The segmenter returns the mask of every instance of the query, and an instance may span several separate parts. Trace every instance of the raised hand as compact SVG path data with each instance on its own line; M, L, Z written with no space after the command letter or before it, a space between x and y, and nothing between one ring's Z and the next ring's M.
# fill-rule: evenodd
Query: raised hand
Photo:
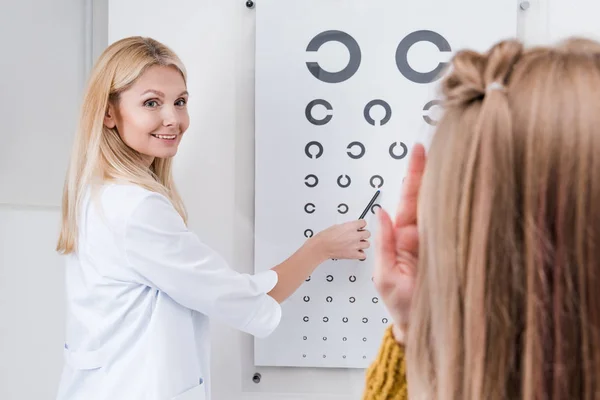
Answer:
M385 210L379 209L377 215L380 227L376 243L376 257L374 271L374 280L375 286L392 317L394 324L394 332L398 341L403 339L397 336L403 335L408 326L412 296L415 284L419 242L417 224L417 209L418 197L426 160L425 149L422 144L417 144L413 149L409 162L408 171L404 181L397 213L394 222Z

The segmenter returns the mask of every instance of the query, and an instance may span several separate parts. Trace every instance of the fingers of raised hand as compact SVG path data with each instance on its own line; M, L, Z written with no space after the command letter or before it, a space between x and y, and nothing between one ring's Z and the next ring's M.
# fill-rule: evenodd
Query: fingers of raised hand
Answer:
M416 222L416 205L426 162L425 147L421 144L417 144L413 149L409 162L408 171L403 184L401 194L400 204L397 211L395 225L400 226Z
M395 262L396 248L396 241L395 234L390 216L385 210L382 209L377 211L379 223L379 229L376 241L376 246L377 250L376 252L378 261L376 267L386 266Z

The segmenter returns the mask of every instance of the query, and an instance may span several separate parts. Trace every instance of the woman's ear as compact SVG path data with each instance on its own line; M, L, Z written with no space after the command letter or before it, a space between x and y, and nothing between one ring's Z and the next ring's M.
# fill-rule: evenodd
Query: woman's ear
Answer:
M116 125L115 110L112 104L109 104L104 119L104 124L107 128L111 129L115 128Z

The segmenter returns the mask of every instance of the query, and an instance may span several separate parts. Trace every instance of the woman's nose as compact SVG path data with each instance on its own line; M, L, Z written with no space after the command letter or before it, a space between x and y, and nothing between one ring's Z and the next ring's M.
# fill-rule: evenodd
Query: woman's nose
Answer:
M174 107L165 107L164 106L162 115L163 121L163 126L177 126L179 123L178 113L176 111Z

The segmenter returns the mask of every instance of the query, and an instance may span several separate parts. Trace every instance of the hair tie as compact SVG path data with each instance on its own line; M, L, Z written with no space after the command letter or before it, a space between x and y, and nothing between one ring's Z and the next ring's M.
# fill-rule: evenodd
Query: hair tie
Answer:
M505 91L505 86L503 85L499 82L496 81L489 84L486 89L486 93L490 93L489 92L494 90Z

